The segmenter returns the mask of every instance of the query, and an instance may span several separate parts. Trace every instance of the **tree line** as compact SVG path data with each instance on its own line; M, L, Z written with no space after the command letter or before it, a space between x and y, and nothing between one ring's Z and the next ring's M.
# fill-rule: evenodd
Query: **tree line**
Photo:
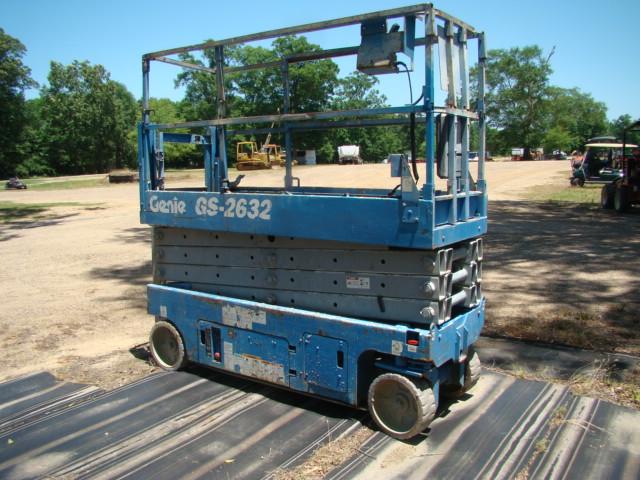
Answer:
M0 29L0 177L101 173L117 168L135 168L137 143L135 123L141 118L142 104L123 85L111 79L108 71L101 65L94 65L87 61L75 61L68 65L52 61L46 85L40 86L38 98L25 100L24 90L38 87L22 60L26 50L25 45ZM606 116L606 106L576 88L568 89L552 86L549 81L552 54L545 56L538 46L489 51L487 78L487 149L494 154L506 153L513 147L544 147L545 151L578 149L590 137L608 133L619 136L632 119L628 114L609 122ZM377 88L378 79L358 72L340 78L339 67L329 59L289 65L290 107L291 112L355 109L387 106L387 99ZM348 129L343 128L295 133L295 149L315 149L320 161L335 162L337 145L360 144L362 157L367 161L381 161L391 153L409 151L409 132L406 126ZM233 116L261 115L274 112L281 108L284 89L280 68L231 73L225 76L227 114ZM163 98L150 99L151 120L160 124L215 118L217 106L215 82L212 75L199 71L181 71L174 83L185 88L184 98L178 102ZM295 53L321 50L304 37L283 37L275 40L270 47L238 46L225 49L225 65L230 67L274 61ZM202 167L202 154L198 146L169 144L165 146L168 168ZM216 68L213 51L204 51L201 56L183 55L181 59ZM228 143L228 159L235 161L235 141L254 140L259 144L265 139L236 134ZM283 138L274 134L272 143L283 143ZM425 138L422 128L416 138Z

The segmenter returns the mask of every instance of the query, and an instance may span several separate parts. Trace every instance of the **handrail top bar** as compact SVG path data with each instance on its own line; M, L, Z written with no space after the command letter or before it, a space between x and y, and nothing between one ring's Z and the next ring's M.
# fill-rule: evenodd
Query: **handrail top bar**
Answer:
M181 128L193 128L213 126L245 124L295 122L357 116L372 116L390 114L424 113L423 106L416 106L408 105L400 107L385 107L376 109L336 110L332 111L296 113L224 118L185 122L149 124L148 127L159 130L163 130ZM435 107L433 112L461 116L476 119L478 118L478 114L472 110L454 109L446 107Z
M400 17L408 15L425 14L431 12L441 19L451 22L467 30L468 36L473 37L477 34L476 30L471 26L453 16L434 8L432 4L427 3L357 15L326 21L315 22L292 27L283 28L229 38L222 40L211 40L203 43L148 53L143 55L143 60L148 61L161 57L182 53L213 48L221 46L238 44L295 34L322 30L358 24L364 21L382 17L389 18Z

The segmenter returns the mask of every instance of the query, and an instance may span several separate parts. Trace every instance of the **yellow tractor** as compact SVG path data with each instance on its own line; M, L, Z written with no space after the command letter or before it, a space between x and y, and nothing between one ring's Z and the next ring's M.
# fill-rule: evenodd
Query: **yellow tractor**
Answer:
M268 169L272 168L272 164L270 160L268 152L261 150L257 148L256 142L251 141L247 142L237 142L237 157L236 168L239 170L249 170Z
M282 151L280 146L276 144L263 144L261 151L266 152L272 165L281 166L285 166L286 162L286 154Z

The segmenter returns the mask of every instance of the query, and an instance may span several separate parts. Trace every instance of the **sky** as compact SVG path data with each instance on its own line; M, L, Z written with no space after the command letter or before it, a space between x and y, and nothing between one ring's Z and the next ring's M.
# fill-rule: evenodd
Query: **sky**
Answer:
M220 39L267 30L414 4L412 0L327 0L310 2L301 0L242 1L192 0L188 2L136 0L0 0L0 27L23 43L28 50L22 61L31 69L33 78L41 85L45 84L51 60L67 64L75 60L85 60L105 66L113 79L124 84L139 99L142 91L141 57L145 53L199 43L207 39ZM613 0L608 4L593 0L443 0L433 2L435 7L459 18L486 34L488 48L504 49L536 44L547 54L556 47L550 62L554 71L550 78L551 85L567 88L575 87L606 104L610 120L624 114L640 119L640 57L638 47L640 28L640 0ZM183 91L175 89L173 80L181 68L152 62L151 96L181 99ZM381 77L380 89L394 107L410 102L405 75L387 75ZM325 48L358 45L359 33L357 27L345 30L310 34L309 39ZM355 56L338 61L342 74L347 74L355 68ZM414 92L424 77L413 73ZM422 48L416 58L416 70L421 71ZM27 91L27 98L37 97L38 90Z

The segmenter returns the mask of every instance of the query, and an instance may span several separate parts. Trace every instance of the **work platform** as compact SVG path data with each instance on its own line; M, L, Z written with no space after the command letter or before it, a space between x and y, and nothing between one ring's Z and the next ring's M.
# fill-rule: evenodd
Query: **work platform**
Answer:
M143 121L139 127L140 196L141 222L153 225L153 283L148 288L148 311L158 319L150 335L151 353L162 368L175 371L192 362L362 408L366 406L382 430L396 438L410 438L425 429L435 416L441 393L460 395L477 383L481 364L473 348L485 320L482 287L483 235L487 228L487 194L484 173L485 149L484 92L485 34L428 4L424 4L241 36L143 55ZM392 127L405 137L406 149L388 155L389 176L398 182L393 189L304 185L295 175L293 158L298 136L313 130L365 128ZM322 112L292 111L290 66L301 63L355 55L358 71L370 75L412 74L416 49L425 50L419 73L425 74L418 99L406 105ZM152 62L162 62L211 75L217 114L214 119L167 124L151 122L149 78ZM268 63L228 66L224 49L285 36L350 27L360 25L360 45L296 53ZM241 176L231 176L231 139L252 145L256 135L282 135L286 153L281 187L248 186ZM227 114L225 78L261 69L275 69L281 80L282 102L279 111L267 115L232 117ZM165 143L197 144L204 156L204 183L191 188L171 188L165 183ZM477 97L471 98L467 49L473 43L477 53ZM205 50L213 61L207 66L190 61L184 54ZM479 161L471 163L469 154L472 131ZM441 107L436 104L436 76L444 90ZM242 166L271 168L268 157Z

